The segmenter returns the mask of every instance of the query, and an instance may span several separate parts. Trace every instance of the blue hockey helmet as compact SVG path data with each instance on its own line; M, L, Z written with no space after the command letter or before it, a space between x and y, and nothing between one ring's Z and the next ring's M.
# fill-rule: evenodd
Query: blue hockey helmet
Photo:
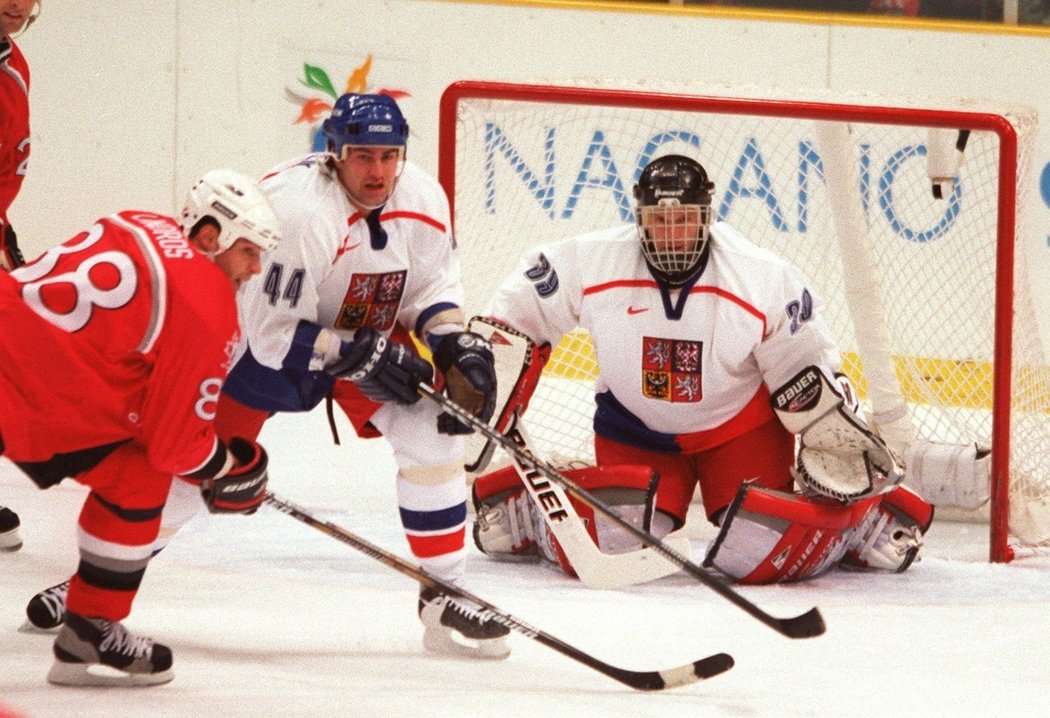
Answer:
M366 146L407 147L408 125L394 99L387 95L347 93L337 98L330 115L322 124L322 131L326 139L328 151L339 157L343 156L346 146Z

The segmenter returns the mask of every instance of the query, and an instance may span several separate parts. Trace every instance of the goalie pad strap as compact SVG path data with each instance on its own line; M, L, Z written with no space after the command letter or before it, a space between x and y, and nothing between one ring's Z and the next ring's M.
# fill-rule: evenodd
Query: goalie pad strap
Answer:
M902 573L916 560L923 543L923 536L933 521L934 507L905 486L899 486L879 497L881 501L867 514L848 543L848 548L839 565L845 569Z
M794 581L817 576L838 565L857 526L868 512L881 498L871 497L846 507L822 502L808 497L770 490L751 484L744 484L725 516L719 533L705 557L704 566L714 567L743 584L765 584Z

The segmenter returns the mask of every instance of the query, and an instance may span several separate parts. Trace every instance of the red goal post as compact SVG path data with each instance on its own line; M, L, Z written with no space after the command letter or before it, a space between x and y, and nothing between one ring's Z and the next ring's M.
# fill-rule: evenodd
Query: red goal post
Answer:
M955 502L990 518L990 560L1009 561L1016 546L1050 546L1050 395L1047 368L1018 237L1018 218L1036 124L1034 113L1022 107L999 111L975 104L917 103L853 97L786 98L569 85L538 85L467 81L452 83L442 95L439 123L439 178L449 196L464 269L468 313L480 312L497 284L513 269L525 247L633 220L631 189L642 167L655 156L676 151L699 159L715 183L716 217L799 266L815 286L843 351L844 367L860 390L868 416L895 448L907 455L919 445L937 447L928 456L958 455L954 447L991 449L990 458L962 466L965 491L948 481L944 462L914 460L935 467L920 489L943 508ZM537 450L563 462L592 460L590 419L596 370L586 334L578 331L561 342L545 372L527 419Z

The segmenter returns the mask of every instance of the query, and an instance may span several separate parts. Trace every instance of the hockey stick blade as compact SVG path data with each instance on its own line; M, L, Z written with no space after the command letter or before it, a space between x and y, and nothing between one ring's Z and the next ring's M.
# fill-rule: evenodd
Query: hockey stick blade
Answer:
M633 689L651 691L683 686L716 676L729 670L734 664L733 657L722 652L675 668L651 671L636 671L610 665L559 639L514 617L463 588L444 581L421 568L335 524L317 518L304 509L267 492L263 503L353 548L424 585L446 594L455 595L473 602L489 614L491 619Z
M669 546L656 536L631 524L605 503L581 487L548 463L538 458L520 441L515 433L504 434L494 429L427 384L420 382L417 387L419 393L474 430L494 441L524 464L534 469L537 475L556 483L581 501L602 514L626 531L697 579L706 586L761 622L785 636L796 639L819 636L825 632L826 626L819 610L815 607L803 614L787 618L775 617L754 604L726 583Z

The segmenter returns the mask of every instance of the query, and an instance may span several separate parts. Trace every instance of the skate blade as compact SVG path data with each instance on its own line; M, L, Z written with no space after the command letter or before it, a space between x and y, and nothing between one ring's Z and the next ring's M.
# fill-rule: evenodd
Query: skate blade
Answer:
M18 629L18 632L29 634L40 634L53 635L57 633L63 624L61 623L52 627L45 627L37 626L27 619Z
M0 537L0 552L17 552L23 545L22 540L16 537Z
M468 639L457 632L444 628L436 628L426 627L424 633L424 646L427 651L442 655L479 660L504 660L510 655L510 650L505 637L486 640L474 640Z
M169 682L175 677L172 669L153 673L128 673L102 664L68 663L56 660L47 676L47 681L52 684L63 686L116 687L131 687L161 685Z

